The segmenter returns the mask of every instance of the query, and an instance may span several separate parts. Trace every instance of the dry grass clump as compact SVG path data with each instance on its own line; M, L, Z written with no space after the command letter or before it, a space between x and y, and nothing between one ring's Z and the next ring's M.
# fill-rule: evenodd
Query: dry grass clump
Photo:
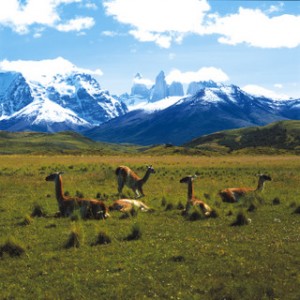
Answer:
M131 229L131 233L124 239L128 241L136 240L140 239L142 237L142 233L140 227L136 222L135 225L134 223Z
M32 212L30 216L33 217L45 217L46 215L45 211L42 206L38 204L34 204L34 206Z
M294 211L295 214L300 214L300 206L298 206Z
M256 205L252 203L252 205L251 203L247 210L249 212L255 212L253 211L257 210L257 206Z
M83 235L79 226L74 226L71 231L69 235L68 239L66 242L64 246L64 248L68 249L71 248L79 248L83 241Z
M93 244L92 242L92 246L100 245L104 245L109 244L111 243L111 239L108 235L108 234L102 231L100 232L99 233L97 239Z
M20 226L24 226L32 224L34 220L33 219L31 215L26 214L23 221L19 223Z
M281 202L279 198L277 197L273 199L272 204L275 205L279 205Z
M216 209L212 209L212 210L209 216L211 218L215 218L219 217L219 213Z
M167 201L165 197L162 197L161 204L162 207L165 207L167 205Z
M180 200L177 205L177 209L180 210L182 210L186 207L184 205Z
M176 262L184 262L185 261L185 257L181 255L179 255L171 257L171 261Z
M165 211L173 210L174 209L174 205L172 203L168 203L165 207Z
M249 223L249 221L245 214L243 212L239 212L236 219L231 225L232 226L239 226L248 225Z
M6 252L9 256L14 257L18 257L25 253L25 248L22 244L22 243L18 241L14 238L9 238L4 244L0 246L0 257L2 257Z

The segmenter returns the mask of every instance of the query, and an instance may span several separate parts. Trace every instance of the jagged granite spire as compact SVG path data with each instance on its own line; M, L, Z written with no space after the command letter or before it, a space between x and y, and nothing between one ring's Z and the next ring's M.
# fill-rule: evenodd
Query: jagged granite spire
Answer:
M168 97L168 87L165 79L165 75L163 71L161 71L156 78L155 84L151 92L149 102L155 102L164 98Z

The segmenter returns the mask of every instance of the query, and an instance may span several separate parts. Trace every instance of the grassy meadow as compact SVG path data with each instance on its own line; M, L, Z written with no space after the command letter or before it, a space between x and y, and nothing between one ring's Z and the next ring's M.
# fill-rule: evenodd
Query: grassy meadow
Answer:
M130 155L123 154L112 156L6 155L0 157L0 299L252 299L300 299L300 213L295 213L300 207L300 156L220 156L216 157L168 155L164 156ZM120 165L127 165L142 177L148 164L152 164L156 171L144 186L145 197L141 200L154 209L150 214L141 212L129 217L119 212L112 212L111 217L105 220L82 220L77 212L72 218L58 218L54 216L58 209L52 182L46 182L45 177L55 171L64 171L63 179L64 191L71 195L82 194L86 197L103 199L107 204L118 198L115 168ZM217 211L219 217L206 219L202 216L193 221L181 215L178 204L186 204L187 186L178 182L181 178L191 174L198 174L194 187L196 196L204 200ZM231 204L221 202L217 194L222 188L244 186L257 187L256 173L267 173L274 179L266 184L265 192L256 197L248 197L239 203ZM251 222L243 226L231 226L241 211ZM78 239L77 247L66 247L71 232L75 232ZM100 235L110 238L110 243L105 244L97 243ZM39 206L44 214L40 217L30 215ZM133 193L126 186L123 191L126 197L133 197ZM134 228L140 234L134 239L128 239Z

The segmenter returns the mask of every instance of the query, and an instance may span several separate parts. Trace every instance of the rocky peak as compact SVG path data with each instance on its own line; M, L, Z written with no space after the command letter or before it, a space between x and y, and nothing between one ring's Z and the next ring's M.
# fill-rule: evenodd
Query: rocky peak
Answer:
M162 99L167 97L168 95L168 87L165 79L165 75L163 71L162 71L157 75L156 79L155 84L151 92L150 98L149 102L155 102Z

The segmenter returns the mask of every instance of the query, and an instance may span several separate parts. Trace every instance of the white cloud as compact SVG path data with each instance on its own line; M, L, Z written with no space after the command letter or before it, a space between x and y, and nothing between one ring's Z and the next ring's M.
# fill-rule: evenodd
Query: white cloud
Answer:
M249 9L241 7L236 13L224 16L217 14L209 14L210 8L207 0L109 0L104 0L103 4L107 15L111 16L120 23L129 25L131 28L128 32L141 42L153 42L163 48L168 48L174 43L181 43L184 37L189 34L206 35L220 35L218 41L225 44L234 45L244 43L255 47L266 48L278 48L282 47L293 48L300 45L300 36L299 32L300 24L300 15L279 14L284 8L282 1L275 5L272 5L264 12L259 9ZM269 15L276 12L276 16Z
M170 47L172 42L181 42L183 36L189 33L201 31L201 24L205 14L210 8L206 0L162 0L108 0L103 2L107 14L114 17L118 22L130 25L133 29L129 31L137 40L144 42L154 42L161 47L166 48Z
M32 26L36 25L40 26L56 28L70 28L68 29L77 31L80 26L84 29L92 27L90 18L80 18L63 21L61 17L62 9L62 5L82 2L82 0L28 0L24 3L19 0L8 0L10 1L0 0L0 25L8 27L20 34L28 34Z
M237 14L233 14L222 17L218 15L210 15L211 19L206 28L206 34L220 34L221 36L218 41L221 43L232 45L236 45L241 43L245 43L255 47L266 48L278 48L282 47L293 48L300 45L300 36L299 32L300 24L300 15L291 15L285 14L278 16L270 17L258 9L250 9L240 8Z
M73 31L77 31L77 32L81 31L85 29L88 29L94 26L95 23L93 18L87 17L83 18L77 17L79 18L72 19L70 20L64 24L60 24L56 27L57 29L57 30L65 32Z
M216 82L221 82L228 81L229 79L228 75L220 69L219 68L211 67L203 67L197 71L181 72L180 70L176 69L172 70L166 77L166 81L170 84L174 81L180 82L186 84L188 84L192 82L205 81L212 80Z
M152 80L144 78L134 78L133 81L133 83L138 84L143 84L147 86L152 86L154 83Z
M275 84L274 83L274 87L280 89L284 88L283 87L283 85L279 83Z
M290 98L288 95L282 94L277 93L273 91L257 85L247 85L243 87L241 89L250 94L258 96L262 96L276 100L286 100Z
M271 5L267 11L266 12L271 14L272 13L278 12L281 11L284 6L284 3L282 2L280 2L276 5Z
M104 75L100 69L92 70L77 67L69 61L61 57L55 59L51 59L36 61L27 61L23 60L11 61L6 60L0 61L0 71L13 71L22 73L28 80L41 82L46 83L54 76L58 74L66 75L73 72L77 72L89 74L94 75Z

